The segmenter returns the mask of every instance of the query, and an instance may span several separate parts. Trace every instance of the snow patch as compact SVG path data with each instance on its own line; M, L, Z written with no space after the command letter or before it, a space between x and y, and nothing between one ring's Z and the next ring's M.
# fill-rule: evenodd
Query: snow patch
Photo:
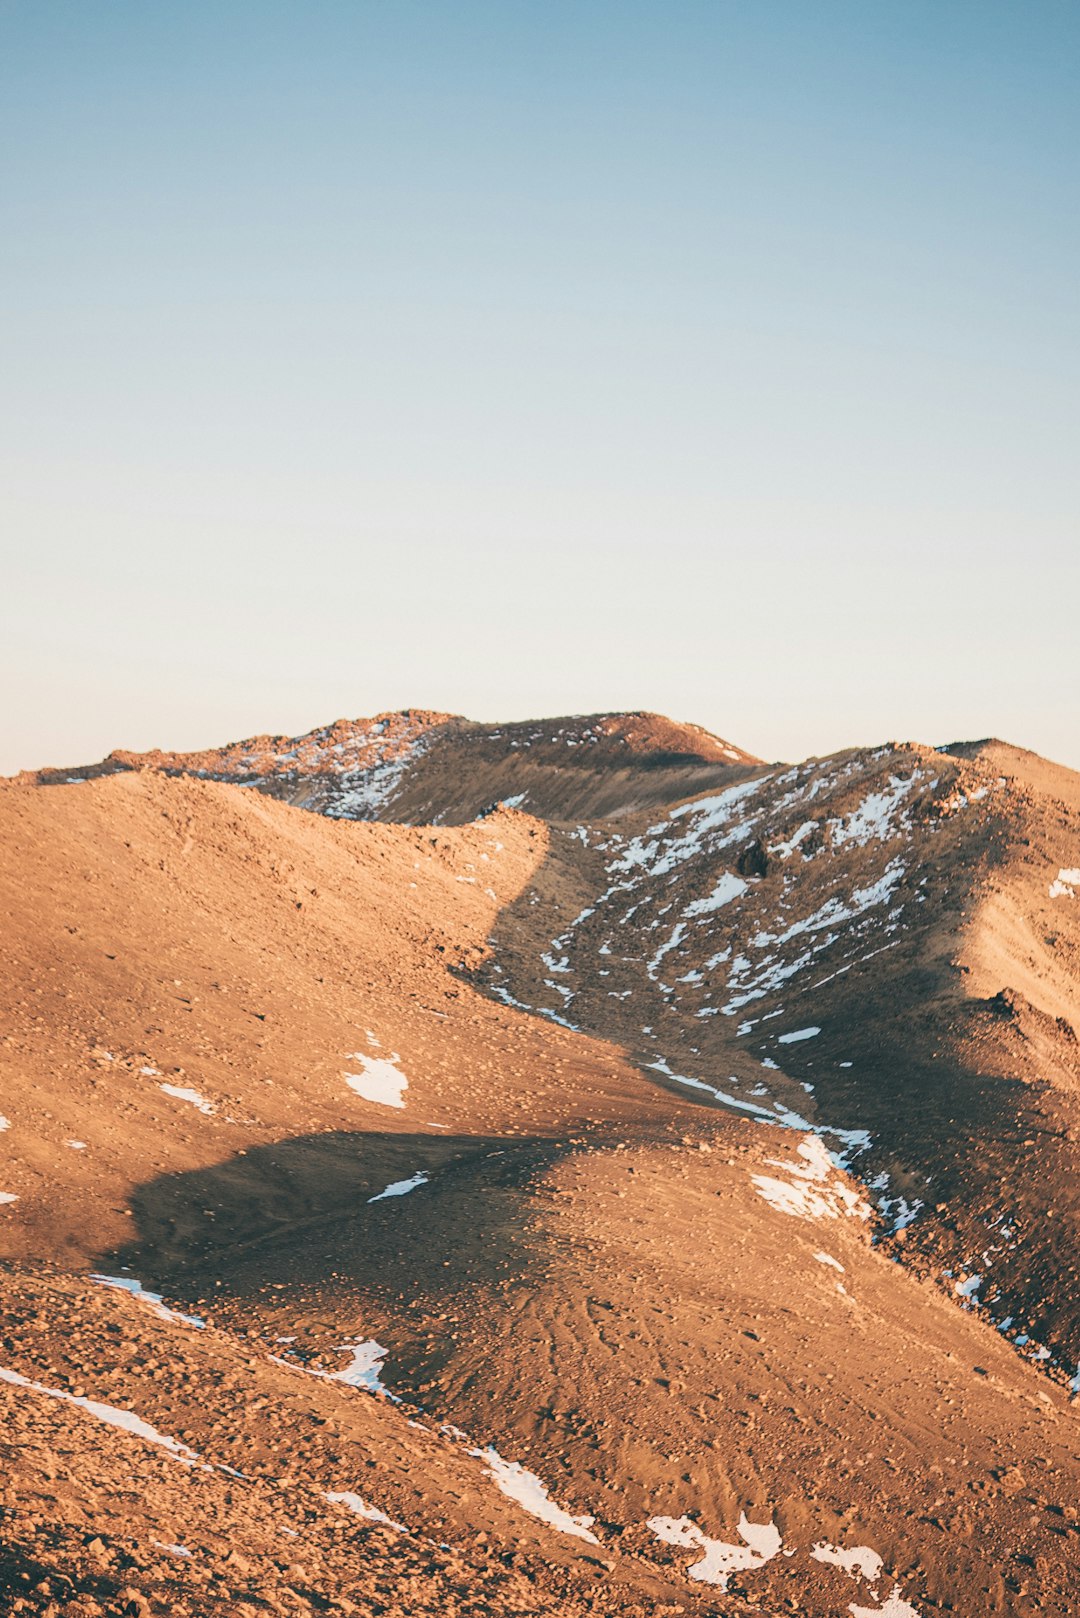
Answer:
M177 1086L167 1083L162 1083L159 1087L163 1092L173 1098L195 1106L203 1115L211 1115L214 1110L213 1105L208 1101L194 1088Z
M711 913L721 908L748 890L748 883L732 873L724 871L717 881L711 894L686 906L682 914L687 917L693 917Z
M41 1384L6 1368L0 1366L0 1381L71 1404L85 1411L101 1422L118 1428L170 1452L178 1459L190 1464L198 1459L196 1453L179 1441L162 1433L133 1413Z
M788 860L798 848L802 842L817 826L817 822L812 820L803 823L789 840L770 845L769 852L775 854L783 860Z
M383 1191L367 1199L368 1203L374 1203L389 1198L404 1196L413 1190L427 1183L429 1179L428 1175L419 1171L410 1178L390 1183Z
M848 1608L854 1618L920 1618L920 1615L915 1608L901 1598L898 1584L883 1607L870 1608L851 1603Z
M705 1555L686 1569L688 1578L718 1586L726 1591L728 1579L732 1573L761 1567L778 1555L782 1547L781 1535L774 1523L760 1524L750 1523L743 1512L738 1523L738 1533L745 1543L741 1546L710 1538L689 1518L652 1517L646 1524L658 1539L666 1543L689 1549L700 1549Z
M404 1092L408 1087L408 1081L396 1064L400 1060L396 1054L390 1058L372 1057L357 1052L350 1054L350 1059L359 1063L361 1068L360 1073L344 1073L346 1084L364 1099L377 1104L401 1109L405 1107Z
M870 1214L869 1206L858 1192L834 1177L835 1163L818 1135L810 1134L802 1140L797 1149L803 1163L765 1160L770 1165L784 1170L793 1177L785 1180L758 1174L751 1175L751 1180L760 1195L778 1212L805 1219L838 1218L841 1214L866 1219Z
M134 1297L150 1306L155 1314L166 1320L194 1326L201 1329L205 1328L206 1322L199 1317L174 1310L165 1305L161 1294L148 1290L135 1278L110 1276L102 1273L93 1273L90 1278L95 1283L126 1291Z
M825 1543L814 1544L810 1552L811 1558L821 1563L838 1566L853 1576L863 1578L869 1585L877 1585L883 1566L883 1558L870 1547L863 1546L845 1549Z
M326 1380L336 1381L383 1396L396 1403L401 1401L380 1382L380 1375L388 1351L373 1339L360 1342L347 1342L337 1346L337 1351L350 1353L352 1357L349 1365L336 1372L329 1372L270 1354L271 1361L284 1367ZM294 1337L274 1339L278 1341L295 1341Z
M385 1525L403 1533L409 1532L404 1525L399 1523L377 1508L366 1503L361 1496L351 1491L326 1492L325 1497L331 1503L345 1505L349 1510L365 1519Z
M348 1342L338 1346L339 1351L352 1353L350 1364L340 1371L323 1374L330 1380L334 1380L372 1392L381 1393L389 1392L379 1380L388 1351L374 1340L367 1340L362 1342Z
M861 847L876 839L882 842L906 826L908 821L902 816L897 827L893 827L893 814L922 777L922 771L917 771L907 780L892 776L887 790L869 794L852 814L845 819L830 822L831 841L835 848L849 843Z
M492 1445L482 1449L469 1450L469 1454L485 1461L490 1475L504 1495L515 1500L529 1513L559 1531L595 1544L600 1542L590 1530L595 1518L589 1515L573 1516L561 1508L550 1498L547 1488L535 1474L523 1468L518 1463L505 1460Z
M657 950L653 956L646 964L646 972L650 979L656 980L661 961L669 952L678 946L686 932L686 925L681 922L676 924L669 938ZM560 970L565 968L556 968Z

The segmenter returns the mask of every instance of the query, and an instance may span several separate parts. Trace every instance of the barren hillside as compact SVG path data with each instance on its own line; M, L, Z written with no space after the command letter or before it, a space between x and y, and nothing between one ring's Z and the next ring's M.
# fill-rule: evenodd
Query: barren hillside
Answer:
M33 774L0 786L3 1031L0 1041L0 1240L5 1261L0 1392L6 1443L0 1582L13 1611L67 1613L797 1613L813 1618L1066 1614L1077 1604L1078 1144L1080 1116L1080 777L1004 744L895 745L773 768L695 728L640 714L496 727L414 712L187 756L114 754L101 766Z
M467 821L501 798L548 818L617 815L660 804L730 779L759 760L695 725L678 724L654 713L608 714L489 726L419 709L356 720L341 720L298 737L260 736L220 748L190 754L114 752L97 765L32 772L28 778L41 784L56 784L129 771L147 771L228 781L333 817L413 823Z

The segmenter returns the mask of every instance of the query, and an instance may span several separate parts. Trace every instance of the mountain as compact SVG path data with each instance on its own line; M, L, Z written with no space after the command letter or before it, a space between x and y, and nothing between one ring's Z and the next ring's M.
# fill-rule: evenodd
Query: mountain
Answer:
M762 762L705 730L648 713L610 714L485 726L460 717L420 710L406 710L369 719L341 720L298 737L262 736L193 754L114 752L97 765L32 772L26 778L41 784L58 784L129 771L146 771L227 781L336 818L414 823L463 823L503 798L546 818L611 816L661 804L731 778L733 771Z
M1080 776L1003 743L882 746L776 767L691 727L640 713L497 727L413 711L194 755L130 755L0 783L0 962L7 1013L0 1043L4 1444L0 1586L23 1613L792 1613L818 1618L1067 1613L1080 1601L1077 1504Z

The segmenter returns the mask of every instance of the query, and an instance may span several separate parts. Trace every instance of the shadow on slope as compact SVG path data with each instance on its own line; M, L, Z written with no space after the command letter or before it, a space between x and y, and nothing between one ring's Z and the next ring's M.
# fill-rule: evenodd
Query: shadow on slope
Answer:
M404 1301L403 1285L409 1285L408 1307L434 1308L449 1294L523 1279L530 1262L526 1201L538 1178L575 1146L537 1137L325 1132L248 1150L211 1167L161 1177L139 1186L130 1199L137 1232L133 1241L100 1257L100 1269L112 1275L126 1269L189 1300L244 1307L285 1290L291 1302L331 1295L338 1318L350 1299L363 1299L365 1315L391 1313Z
M1080 1347L1080 1190L1075 1171L1080 1071L1074 1029L1011 992L972 993L971 941L988 906L1009 892L1038 920L1039 898L1027 867L1045 862L1050 877L1066 855L1057 821L1067 804L1039 799L1023 779L1001 792L994 774L913 746L810 763L730 790L701 811L702 833L684 805L658 826L633 821L622 838L609 827L588 836L557 834L530 887L503 909L493 932L495 951L470 981L592 1035L617 1040L642 1072L693 1103L717 1105L706 1086L724 1092L736 1116L779 1110L820 1130L875 1193L886 1238L951 1291L981 1278L968 1296L1010 1327L1029 1356L1046 1348L1070 1375ZM1057 1001L1075 1008L1076 986L1063 945L1067 906L1046 945L1058 954ZM1008 983L1028 982L1030 962L1013 946L994 961ZM1045 766L1058 786L1072 773Z

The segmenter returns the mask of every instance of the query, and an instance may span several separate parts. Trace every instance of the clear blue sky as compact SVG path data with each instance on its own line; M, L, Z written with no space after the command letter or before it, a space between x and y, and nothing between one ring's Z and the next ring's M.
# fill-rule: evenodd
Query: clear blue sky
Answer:
M94 758L114 746L190 746L413 704L495 718L643 706L700 722L771 758L896 737L936 741L995 732L1080 766L1080 4L920 0L438 4L0 0L0 542L2 546L0 770Z

